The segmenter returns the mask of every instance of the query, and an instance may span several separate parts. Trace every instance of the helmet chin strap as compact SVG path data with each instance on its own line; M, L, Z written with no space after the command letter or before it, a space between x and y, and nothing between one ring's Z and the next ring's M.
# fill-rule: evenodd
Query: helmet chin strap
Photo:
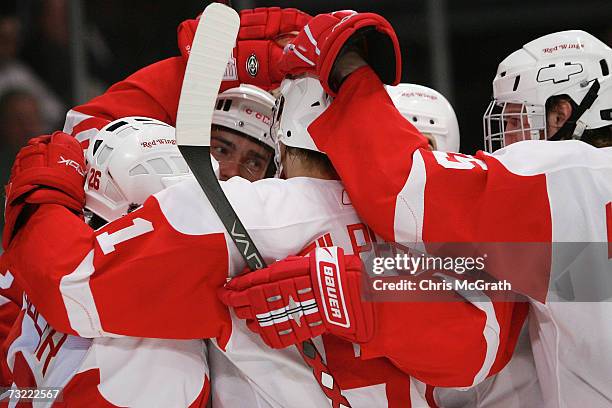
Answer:
M584 122L579 120L582 115L590 108L598 96L598 92L600 89L600 84L596 78L592 85L580 104L573 111L570 117L556 133L547 140L554 141L560 140L563 135L571 134L573 139L580 140L584 131L587 126Z

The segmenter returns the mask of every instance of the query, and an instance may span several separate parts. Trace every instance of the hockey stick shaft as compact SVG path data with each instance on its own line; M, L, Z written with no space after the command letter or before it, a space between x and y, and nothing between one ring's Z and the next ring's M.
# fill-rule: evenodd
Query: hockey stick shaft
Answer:
M263 259L221 188L212 167L210 155L210 131L214 105L222 81L222 77L235 42L239 26L239 17L235 11L219 3L212 3L203 12L195 34L185 72L177 116L177 127L176 135L178 147L194 175L251 270L259 269L265 266Z
M210 135L214 106L221 83L222 77L237 37L240 21L235 11L219 3L212 3L203 12L195 34L183 81L176 122L176 136L179 149L203 191L251 270L259 269L266 266L263 259L225 194L219 183L212 167L210 151ZM322 390L333 402L334 407L350 407L348 401L343 397L336 381L332 381L333 385L332 390L321 383L323 373L334 379L311 340L307 340L296 346L307 365L311 367Z

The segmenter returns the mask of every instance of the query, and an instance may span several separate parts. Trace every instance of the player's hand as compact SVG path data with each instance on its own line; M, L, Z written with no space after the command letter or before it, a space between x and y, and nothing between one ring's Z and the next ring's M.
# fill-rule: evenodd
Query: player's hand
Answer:
M56 132L51 135L42 136L33 138L18 153L12 167L9 183L5 186L6 194L5 223L3 234L3 247L7 249L15 231L19 217L29 204L58 204L80 213L85 203L84 183L86 171L82 147L74 137L62 132Z
M318 248L308 257L290 257L263 269L246 273L232 279L220 290L219 295L222 302L233 309L237 317L245 320L250 330L260 335L264 342L272 348L283 348L317 336L327 332L353 342L360 343L369 341L373 335L374 323L374 313L372 304L362 301L360 294L362 263L358 256L344 256L342 248L332 247L330 248Z
M232 52L232 56L228 64L220 90L220 92L244 83L254 85L266 90L277 89L285 74L279 70L278 62L282 55L284 46L295 37L307 22L311 19L310 15L293 8L282 9L278 7L245 9L240 12L240 27L236 45ZM194 19L183 22L178 28L179 44L183 56L187 59L199 20Z
M279 65L283 73L287 75L298 75L306 73L311 73L318 76L324 89L334 97L343 79L334 69L338 58L350 51L357 51L377 74L383 83L396 85L399 81L401 74L401 58L398 40L394 31L389 22L379 15L371 13L359 13L352 11L338 11L333 13L317 15L310 21L292 42L285 47L284 53Z

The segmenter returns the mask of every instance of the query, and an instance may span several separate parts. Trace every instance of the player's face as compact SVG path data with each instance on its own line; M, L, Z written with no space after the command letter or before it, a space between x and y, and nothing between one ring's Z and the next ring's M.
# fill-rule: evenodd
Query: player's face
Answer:
M519 141L528 140L531 138L528 131L530 125L526 114L525 107L523 104L507 103L503 111L504 125L504 140L506 146Z
M267 169L272 159L273 153L271 149L255 141L247 136L243 136L236 132L224 129L213 129L211 132L211 152L213 156L219 163L219 179L224 181L236 176L242 177L250 181L256 181L264 178Z

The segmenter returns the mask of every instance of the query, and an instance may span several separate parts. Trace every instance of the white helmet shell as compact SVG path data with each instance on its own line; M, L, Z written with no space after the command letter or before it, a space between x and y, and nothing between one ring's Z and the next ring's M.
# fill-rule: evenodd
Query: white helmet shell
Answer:
M456 115L452 106L444 96L434 89L415 84L403 83L394 86L386 86L387 91L398 111L422 133L430 134L434 139L434 146L435 150L443 151L458 152L460 143L460 133Z
M295 79L285 79L281 84L279 97L276 103L272 133L276 140L287 146L321 152L315 144L308 131L308 126L325 111L331 102L331 98L323 89L318 79L308 76Z
M580 30L568 30L545 35L530 42L511 54L500 63L493 81L493 100L484 117L485 142L489 146L493 130L499 130L498 126L491 126L490 120L494 117L494 104L501 105L511 103L524 105L523 112L530 115L529 120L532 138L540 138L542 128L546 128L545 119L545 104L550 97L558 95L567 95L579 106L597 79L601 88L592 105L578 118L580 133L575 135L579 138L583 129L594 129L612 124L612 53L612 49L591 34Z
M242 85L238 87L229 89L218 95L212 119L213 125L217 125L225 127L249 136L274 149L274 143L270 135L270 128L275 98L269 93L257 87L250 85Z
M191 176L190 170L176 146L175 129L171 126L157 120L143 117L127 117L113 121L100 130L91 141L86 153L87 168L88 172L85 185L86 201L85 207L106 221L112 221L128 213L131 207L139 206L151 195L158 192L172 184Z

